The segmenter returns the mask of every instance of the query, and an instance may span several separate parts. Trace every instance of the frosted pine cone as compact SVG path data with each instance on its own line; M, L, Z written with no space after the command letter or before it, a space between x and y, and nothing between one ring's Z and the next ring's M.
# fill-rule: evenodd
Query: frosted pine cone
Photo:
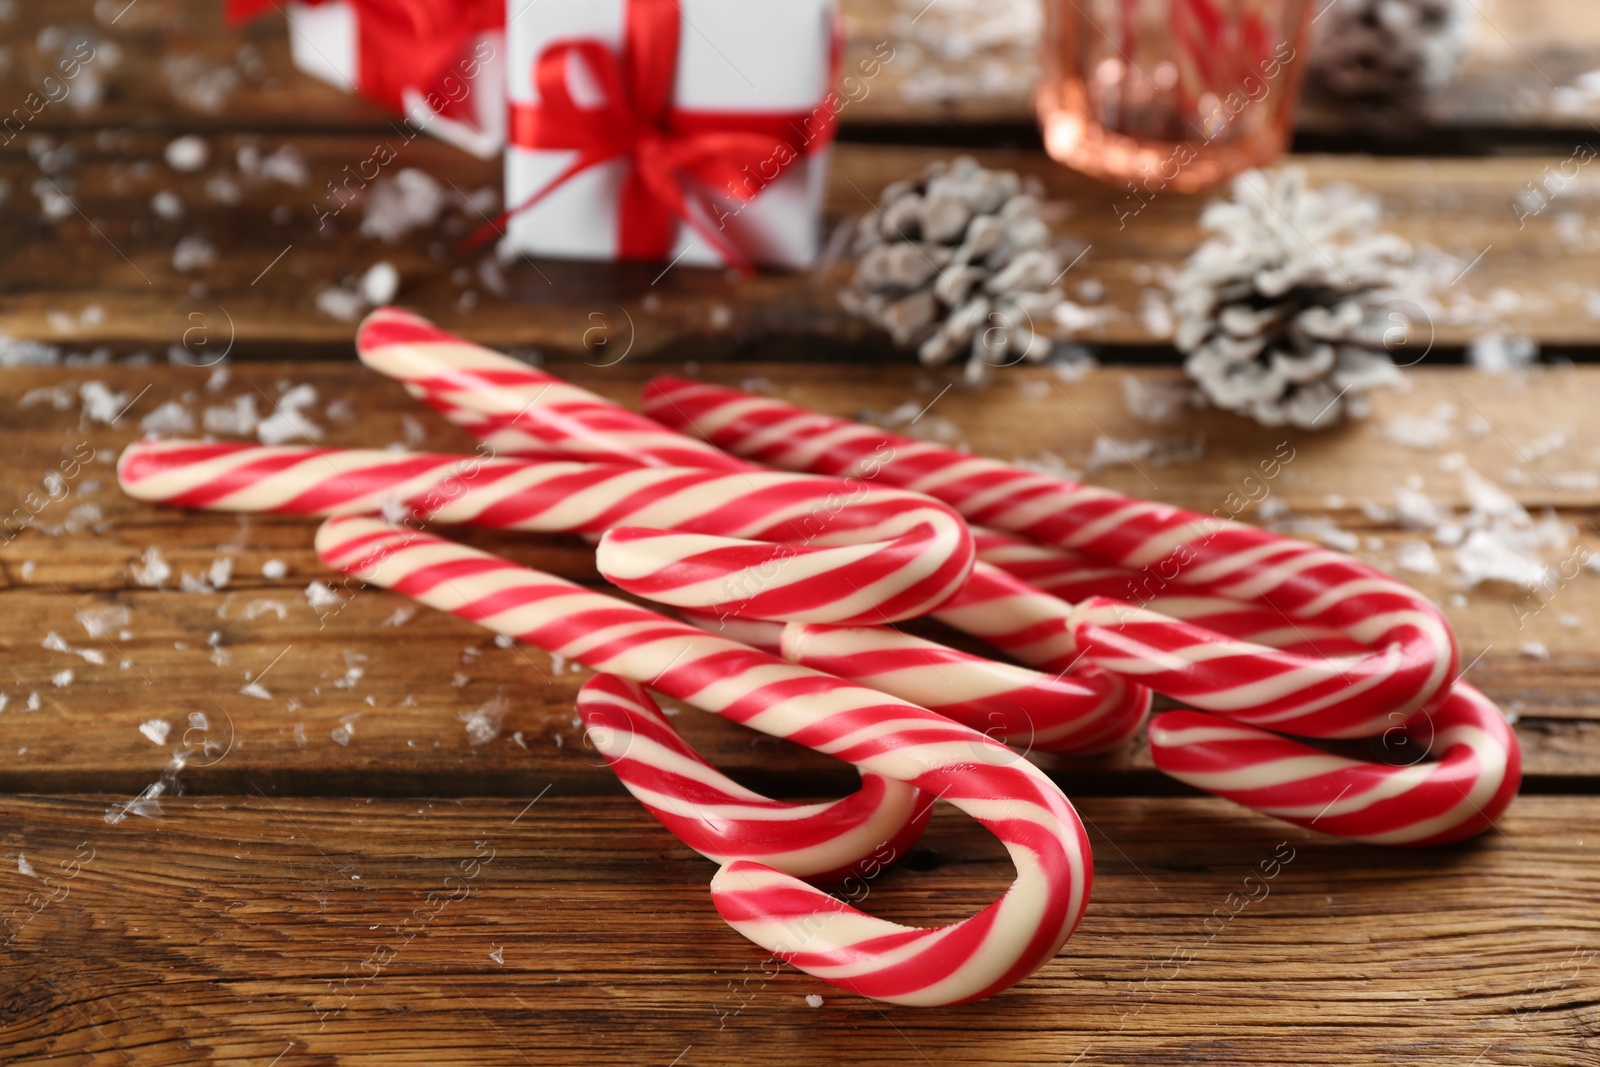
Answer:
M1411 248L1399 237L1375 231L1380 211L1374 198L1345 187L1307 190L1303 170L1292 168L1276 172L1251 171L1234 179L1234 200L1211 203L1201 216L1201 227L1214 234L1190 259L1174 283L1175 343L1188 357L1184 367L1215 406L1248 415L1264 424L1319 428L1336 423L1345 414L1364 414L1366 390L1397 381L1399 374L1385 344L1395 342L1394 285Z
M943 365L966 353L968 379L982 380L987 367L1042 360L1052 351L1052 340L1038 332L1065 297L1055 284L1064 270L1049 226L1039 215L1039 197L1014 172L985 169L969 156L930 165L919 178L893 183L883 191L876 210L859 221L854 252L860 259L850 286L839 295L846 309L886 329L899 347L915 347L923 364Z
M1314 85L1332 97L1377 103L1406 101L1447 87L1460 71L1471 39L1473 22L1466 0L1339 0L1325 8L1325 16L1320 18L1311 58L1311 75Z

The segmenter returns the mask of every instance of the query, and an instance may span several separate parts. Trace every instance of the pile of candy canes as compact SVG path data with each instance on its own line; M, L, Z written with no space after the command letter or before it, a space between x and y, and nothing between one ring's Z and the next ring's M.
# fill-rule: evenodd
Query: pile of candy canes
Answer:
M1155 691L1193 708L1156 714L1147 730L1156 766L1185 783L1287 822L1363 842L1423 846L1479 834L1505 810L1520 784L1520 749L1503 715L1459 675L1458 643L1441 613L1422 595L1345 555L1228 521L1085 486L712 385L661 377L646 387L643 416L393 308L377 311L360 328L360 358L482 441L477 456L150 440L129 447L118 466L122 488L139 499L201 509L325 516L315 548L330 567L594 669L577 700L589 737L630 792L683 841L722 866L710 884L717 912L748 939L814 976L870 998L926 1006L969 1001L1006 989L1054 957L1079 921L1089 897L1092 855L1081 821L1059 787L1013 748L1086 754L1124 743L1143 724ZM956 925L924 930L880 921L818 888L879 862L886 842L901 856L922 831L935 799L963 809L1005 843L1018 877L998 901ZM855 765L862 789L838 802L802 805L768 799L724 777L680 738L645 688ZM451 542L423 529L454 524L590 535L603 577L637 597L676 608L678 619ZM1295 739L1402 738L1427 757L1402 766L1346 758ZM903 633L892 624L926 614L1028 666L986 659Z

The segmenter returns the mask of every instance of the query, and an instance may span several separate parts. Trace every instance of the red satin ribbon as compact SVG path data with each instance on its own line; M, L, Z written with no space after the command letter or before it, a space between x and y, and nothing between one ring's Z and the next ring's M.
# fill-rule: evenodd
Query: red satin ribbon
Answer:
M488 30L505 26L505 0L348 0L356 10L358 31L358 85L362 95L403 113L407 88L426 93L442 89L454 66L464 59L474 38ZM277 0L227 0L226 17L233 21L246 21L281 5ZM466 95L452 92L439 94L446 114L465 108ZM314 7L330 0L300 0Z
M593 38L552 42L537 61L534 73L540 104L511 104L509 142L525 149L577 151L577 160L530 197L503 214L489 232L497 232L501 221L530 208L578 174L601 163L623 158L630 162L619 205L619 259L660 261L669 253L681 219L732 265L749 273L751 263L723 228L710 223L713 212L703 189L725 190L742 203L753 199L791 163L831 142L836 124L832 109L820 105L813 111L759 113L700 111L676 107L672 101L679 53L681 17L676 0L627 0L624 39L618 53ZM570 64L582 62L600 87L603 103L593 108L578 107L569 90Z

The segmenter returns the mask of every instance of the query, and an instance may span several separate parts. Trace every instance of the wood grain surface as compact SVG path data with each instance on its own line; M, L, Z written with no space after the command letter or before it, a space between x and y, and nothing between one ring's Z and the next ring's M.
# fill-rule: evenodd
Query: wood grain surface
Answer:
M253 791L239 797L163 799L161 816L106 825L104 797L11 798L0 803L0 840L9 855L25 855L37 877L0 871L0 900L10 913L0 1037L10 1063L163 1064L791 1064L1278 1064L1591 1065L1600 1031L1599 868L1600 820L1592 802L1543 796L1519 799L1497 833L1452 849L1387 852L1322 839L1211 800L1087 798L1080 804L1096 855L1095 900L1063 954L1028 981L987 1001L932 1012L871 1003L775 963L721 925L705 891L714 866L682 846L629 800L571 798L532 774L514 799L321 801ZM904 922L955 921L1000 893L1012 874L1001 848L970 819L941 811L920 846L870 886L868 908Z

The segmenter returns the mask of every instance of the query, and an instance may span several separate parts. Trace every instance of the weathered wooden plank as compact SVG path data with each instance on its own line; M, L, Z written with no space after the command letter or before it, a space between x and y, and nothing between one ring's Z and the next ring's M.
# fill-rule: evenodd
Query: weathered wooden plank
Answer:
M264 413L285 382L315 385L326 445L382 445L406 439L405 417L415 416L424 448L465 449L466 438L355 364L235 365L225 386L207 392L208 371L168 366L13 371L0 378L0 433L14 450L0 477L0 516L14 515L66 456L96 452L69 490L0 547L0 647L11 670L0 681L9 704L0 717L0 790L138 790L157 780L195 712L207 717L189 747L218 746L178 776L185 790L240 793L254 780L293 792L446 795L519 792L530 776L562 780L564 790L616 790L583 743L571 706L584 674L561 671L540 651L498 648L471 625L423 612L400 628L385 625L402 601L375 590L336 613L313 610L302 591L328 575L310 549L311 521L190 514L138 504L117 492L111 462L153 410L184 398L191 414L251 396ZM1600 489L1569 477L1593 469L1600 433L1585 416L1600 392L1600 372L1584 367L1503 379L1457 368L1415 371L1410 393L1381 395L1372 419L1322 436L1270 430L1214 412L1185 412L1166 425L1139 421L1124 396L1129 380L1172 384L1173 371L1104 371L1068 385L1047 371L1019 370L987 389L946 388L944 377L888 368L838 367L824 383L807 367L703 365L703 376L732 383L748 380L808 405L844 414L928 409L917 425L990 455L1083 468L1101 434L1126 442L1205 440L1205 452L1161 467L1150 458L1093 472L1094 481L1203 511L1224 510L1260 461L1288 442L1294 457L1265 498L1357 537L1357 554L1410 580L1442 603L1457 628L1473 680L1518 716L1532 788L1592 789L1600 766L1600 672L1591 631L1600 616L1600 577L1585 570L1539 594L1492 583L1456 594L1449 569L1432 578L1398 569L1399 551L1422 536L1362 506L1394 507L1395 492L1410 485L1457 513L1465 507L1461 476L1440 459L1451 451L1532 510L1550 507L1578 530L1570 548L1546 551L1553 564L1600 544L1592 522ZM852 774L843 766L689 711L679 721L687 734L729 772L772 790L847 789ZM1079 789L1120 793L1168 789L1139 741L1103 758L1039 761ZM596 581L590 552L576 540L467 532L472 542L577 580ZM1398 449L1383 432L1400 415L1431 417L1447 402L1459 408L1435 453ZM626 361L610 369L574 367L577 380L630 404L651 367ZM75 396L94 380L132 404L114 427L84 417ZM219 559L234 563L228 587L211 593L178 592L182 575L205 575ZM132 574L152 545L173 572L162 591L138 586ZM473 745L465 723L485 706L501 715L498 737ZM79 619L110 611L112 631L96 640ZM106 661L41 647L50 632ZM168 741L153 745L138 728L152 718L167 723ZM284 578L262 577L269 560L285 564ZM239 692L257 680L271 699ZM349 411L344 421L326 416L329 404ZM70 667L70 685L52 682Z
M686 850L628 800L574 800L531 780L523 797L497 801L317 801L270 797L163 800L161 815L106 825L103 798L9 798L0 802L0 901L12 917L0 1028L10 1063L122 1064L409 1063L794 1063L1092 1063L1158 1065L1214 1060L1236 1065L1441 1063L1560 1066L1590 1062L1600 1031L1593 900L1600 887L1600 815L1593 800L1523 797L1497 834L1445 851L1383 851L1322 840L1205 800L1083 800L1097 857L1091 909L1061 956L1019 987L985 1002L934 1011L874 1005L777 964L721 924L705 895L712 865ZM975 824L941 807L928 834L904 862L869 883L864 908L898 921L931 925L961 918L997 895L1012 875L1001 848Z
M46 131L120 124L203 129L345 130L380 127L387 118L382 111L297 72L290 64L287 33L281 19L269 18L241 29L223 26L219 5L190 5L177 0L143 0L127 5L78 0L58 0L48 5L20 5L4 26L12 60L0 75L0 98L21 105L30 92L62 99L40 110L29 127ZM844 126L947 125L1027 127L1033 123L1032 92L1038 74L1039 6L1024 0L997 3L947 2L928 7L918 0L842 0L846 46L839 85ZM1457 84L1419 108L1422 128L1584 130L1600 113L1600 96L1584 90L1580 77L1600 66L1600 33L1584 0L1552 0L1515 4L1508 0L1481 0L1470 7L1476 23L1467 63ZM44 80L71 42L72 30L92 32L97 52L86 68L102 83L98 94L78 78L66 96ZM1312 103L1300 115L1301 130L1339 135L1364 132L1365 118L1346 107Z
M214 164L197 174L176 174L160 159L165 137L129 133L71 139L78 162L48 176L18 147L0 151L0 176L15 192L0 204L0 221L13 241L0 275L0 331L82 352L100 344L159 355L178 345L202 363L230 349L242 357L332 356L347 350L352 325L318 308L320 292L354 283L371 264L386 259L401 271L401 301L487 340L604 365L618 359L913 359L838 306L837 292L849 276L845 263L801 274L765 273L751 280L703 269L519 260L485 278L487 254L451 251L487 217L460 202L467 193L498 188L498 169L422 137L408 144L394 134L295 137L310 176L303 187L241 174L235 162L241 146L273 153L284 140L232 134L216 137ZM1528 335L1547 345L1592 346L1600 339L1599 243L1582 213L1586 175L1541 212L1521 219L1511 199L1562 159L1506 158L1456 161L1302 157L1313 182L1350 182L1379 196L1390 228L1422 248L1425 263L1399 293L1409 312L1433 308L1404 358L1497 332ZM1075 338L1089 344L1167 345L1165 280L1202 240L1196 222L1207 197L1158 193L1146 199L1087 180L1032 152L986 152L985 161L1037 176L1060 206L1057 227L1077 259L1062 283L1093 314ZM380 140L396 153L384 176L415 166L449 183L443 218L394 245L361 233L365 208L326 189L371 156ZM882 186L950 153L939 149L845 145L834 155L827 225L867 213ZM162 219L150 205L161 192L176 192L187 206L181 219ZM216 200L217 178L232 181L239 203ZM40 204L66 195L55 222L44 219Z

